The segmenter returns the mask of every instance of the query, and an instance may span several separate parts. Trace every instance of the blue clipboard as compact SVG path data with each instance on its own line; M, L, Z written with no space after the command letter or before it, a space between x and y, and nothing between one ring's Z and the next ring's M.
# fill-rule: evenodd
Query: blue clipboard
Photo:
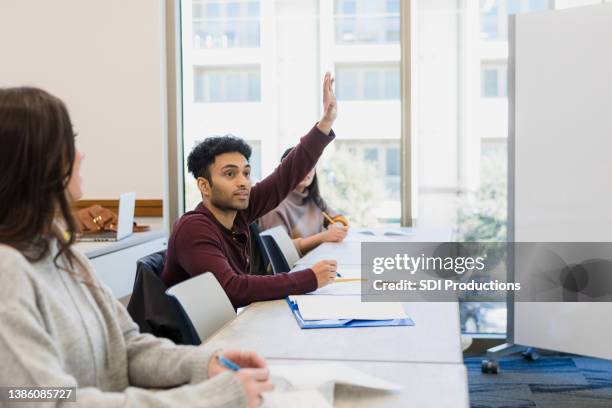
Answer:
M346 319L311 320L304 320L301 315L297 304L287 297L286 300L297 322L301 329L337 328L377 327L392 326L414 326L415 324L411 318L398 319L382 320L368 320Z

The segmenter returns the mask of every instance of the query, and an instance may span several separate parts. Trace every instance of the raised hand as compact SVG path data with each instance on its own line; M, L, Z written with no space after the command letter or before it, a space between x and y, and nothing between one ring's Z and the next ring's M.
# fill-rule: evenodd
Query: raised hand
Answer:
M332 128L333 124L337 117L337 103L333 88L334 79L332 77L330 72L326 72L323 82L323 114L317 126L323 133L329 134Z

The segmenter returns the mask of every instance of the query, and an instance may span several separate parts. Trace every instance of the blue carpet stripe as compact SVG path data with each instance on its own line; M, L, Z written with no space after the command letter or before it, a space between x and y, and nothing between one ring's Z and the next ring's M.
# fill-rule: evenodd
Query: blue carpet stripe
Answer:
M472 408L570 408L612 408L612 361L564 355L560 356L547 356L535 361L527 360L518 355L499 360L501 371L498 375L481 374L481 362L485 357L469 357L464 360L468 373L469 383L470 403Z

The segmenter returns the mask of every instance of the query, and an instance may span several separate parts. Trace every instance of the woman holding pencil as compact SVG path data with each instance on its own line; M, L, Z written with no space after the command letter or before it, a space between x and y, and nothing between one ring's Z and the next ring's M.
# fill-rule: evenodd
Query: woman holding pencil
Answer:
M17 392L14 402L7 401L3 406L56 406L98 408L129 407L256 407L262 404L262 393L273 389L266 362L255 353L239 350L217 350L204 346L176 345L168 340L141 333L123 306L99 279L90 261L75 248L76 223L70 211L71 205L82 196L80 169L83 156L76 146L72 123L64 103L53 95L37 88L0 88L0 254L0 362L0 385L6 389L41 391L39 387L48 387L40 394L46 403L38 405Z
M341 242L345 237L348 231L348 220L327 205L320 195L316 172L313 168L307 175L279 206L261 218L259 223L260 228L264 230L278 226L283 226L291 237L300 255L305 254L324 242ZM289 154L292 148L288 148L283 154L281 161Z

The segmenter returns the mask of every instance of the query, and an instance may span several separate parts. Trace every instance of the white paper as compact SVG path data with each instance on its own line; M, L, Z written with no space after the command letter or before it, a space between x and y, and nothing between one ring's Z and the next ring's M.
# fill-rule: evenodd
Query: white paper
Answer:
M340 384L363 387L382 390L393 391L401 390L403 387L399 385L379 378L363 372L341 363L320 363L316 364L293 364L273 365L269 366L271 377L279 377L290 383L293 388L298 390L315 389L319 389L329 383Z
M361 296L361 281L353 281L351 282L335 282L327 285L314 291L309 293L308 295L318 295L341 296Z
M331 404L325 399L321 393L315 390L301 390L297 391L275 392L262 394L264 402L261 408L333 408Z
M362 302L360 296L337 296L315 295L290 296L291 300L297 303L301 315L304 320L348 319L367 320L378 320L401 319L408 317L401 304L397 302Z

